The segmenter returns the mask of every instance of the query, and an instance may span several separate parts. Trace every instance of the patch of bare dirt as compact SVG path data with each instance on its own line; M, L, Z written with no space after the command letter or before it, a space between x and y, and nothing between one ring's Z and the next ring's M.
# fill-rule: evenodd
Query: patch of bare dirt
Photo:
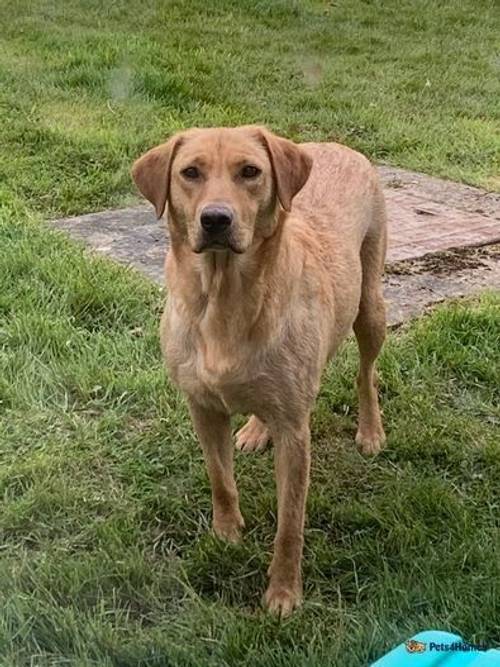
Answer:
M442 252L431 253L415 259L403 260L389 263L385 268L386 275L415 275L431 272L438 275L448 275L457 271L470 270L487 267L490 261L500 260L500 243L485 246L453 248Z

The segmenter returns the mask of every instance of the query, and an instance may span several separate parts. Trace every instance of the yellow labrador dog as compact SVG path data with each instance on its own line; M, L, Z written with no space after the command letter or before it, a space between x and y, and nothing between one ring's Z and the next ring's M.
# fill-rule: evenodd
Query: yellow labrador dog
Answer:
M381 283L386 245L386 221L383 196L376 172L364 156L335 143L297 145L260 127L249 126L236 128L192 129L178 134L138 159L131 170L138 188L153 205L159 218L167 208L171 245L166 262L168 298L161 324L162 350L172 378L187 397L192 420L202 446L212 489L214 531L219 537L236 542L244 525L233 473L233 451L230 417L233 413L249 414L249 420L236 436L236 448L246 452L259 450L273 440L278 504L278 522L273 559L268 572L270 579L264 600L270 611L286 616L300 603L302 592L301 565L305 508L310 466L310 414L319 389L322 370L353 326L360 352L359 389L359 426L355 440L363 453L378 453L385 439L378 402L374 364L385 337L385 312Z

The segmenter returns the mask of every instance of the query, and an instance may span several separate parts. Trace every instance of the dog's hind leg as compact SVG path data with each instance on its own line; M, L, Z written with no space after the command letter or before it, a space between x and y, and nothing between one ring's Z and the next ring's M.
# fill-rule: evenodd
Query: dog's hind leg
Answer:
M245 453L259 451L265 449L269 442L270 438L269 431L266 425L254 415L252 415L245 424L236 434L236 448Z
M358 315L353 326L360 353L360 366L357 380L359 400L359 421L356 442L361 452L365 454L373 454L378 453L386 440L379 407L375 362L383 344L386 332L386 320L381 278L385 256L386 239L385 213L382 205L376 214L383 217L375 227L374 233L370 232L363 242L361 251L362 271L362 288Z

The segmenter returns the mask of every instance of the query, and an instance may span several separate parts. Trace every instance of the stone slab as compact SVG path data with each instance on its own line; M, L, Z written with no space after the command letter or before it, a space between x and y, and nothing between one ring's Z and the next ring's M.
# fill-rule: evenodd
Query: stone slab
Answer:
M422 311L426 305L451 297L470 293L486 287L500 288L500 253L493 252L478 263L444 272L436 271L437 263L433 269L416 272L396 272L389 270L400 262L419 262L422 257L435 256L436 261L446 261L451 249L487 246L500 241L500 194L485 192L479 189L391 167L379 166L379 172L384 186L389 222L388 272L386 276L386 297L389 303L389 319L392 324L397 323ZM135 268L156 282L163 284L163 264L168 245L165 223L156 221L152 206L142 204L131 208L94 213L53 221L54 226L87 243L96 251Z
M500 194L485 192L479 189L394 168L380 166L379 171L384 185L389 221L389 239L388 262L421 257L430 252L434 253L457 247L483 245L500 241ZM53 221L55 226L88 243L98 251L111 256L121 262L132 265L154 280L161 281L164 256L168 243L164 223L156 221L152 207L142 205L135 207L89 214Z
M500 194L486 192L476 188L399 169L381 166L379 171L384 187L389 223L389 239L388 262L420 257L430 252L437 252L465 246L476 246L493 243L500 241Z

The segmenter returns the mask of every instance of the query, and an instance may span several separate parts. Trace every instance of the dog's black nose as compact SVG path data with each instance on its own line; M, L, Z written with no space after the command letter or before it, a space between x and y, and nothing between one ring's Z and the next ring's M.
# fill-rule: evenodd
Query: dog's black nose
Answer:
M200 219L201 225L206 232L221 232L231 225L233 219L233 215L231 211L227 206L219 205L213 205L203 208Z

